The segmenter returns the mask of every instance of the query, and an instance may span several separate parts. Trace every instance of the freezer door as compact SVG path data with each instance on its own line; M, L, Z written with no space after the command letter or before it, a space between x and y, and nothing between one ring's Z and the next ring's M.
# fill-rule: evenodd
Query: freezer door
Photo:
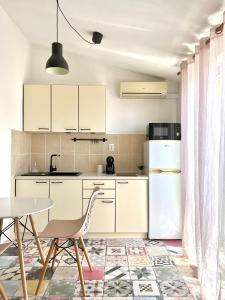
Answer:
M162 169L160 170L166 169L175 170L173 169L180 170L181 166L180 165L180 141L164 140L166 141L149 141L149 168L150 170L157 169Z
M149 181L149 211L149 238L154 239L182 239L182 214L181 191L181 177L180 173L162 172L164 173L156 173L150 174Z

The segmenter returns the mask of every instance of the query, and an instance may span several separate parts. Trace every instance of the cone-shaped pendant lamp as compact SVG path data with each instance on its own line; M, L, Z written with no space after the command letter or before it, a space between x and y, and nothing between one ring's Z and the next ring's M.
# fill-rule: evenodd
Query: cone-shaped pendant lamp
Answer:
M63 56L63 46L62 44L58 42L58 0L56 1L57 5L57 9L56 26L56 32L57 42L52 43L52 54L50 58L48 60L46 64L46 72L53 75L63 75L68 73L69 72L69 68L67 63Z

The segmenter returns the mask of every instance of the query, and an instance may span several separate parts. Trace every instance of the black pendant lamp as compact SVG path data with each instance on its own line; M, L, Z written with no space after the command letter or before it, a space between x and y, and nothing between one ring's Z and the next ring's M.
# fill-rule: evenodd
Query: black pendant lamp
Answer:
M63 75L68 73L69 72L69 68L67 63L63 56L63 46L62 44L58 42L58 8L59 10L58 0L55 2L57 3L56 20L56 34L57 42L52 43L52 54L50 58L48 60L46 64L46 72L53 75Z

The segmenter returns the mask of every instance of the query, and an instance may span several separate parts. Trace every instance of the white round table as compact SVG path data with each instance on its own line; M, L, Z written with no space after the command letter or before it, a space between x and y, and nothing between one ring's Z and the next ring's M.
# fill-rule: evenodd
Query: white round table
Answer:
M7 218L13 218L15 223L15 230L18 246L19 259L21 274L22 285L23 289L24 299L28 299L26 279L25 277L24 260L23 255L22 242L20 232L20 218L24 216L28 216L31 224L32 229L40 255L42 263L44 264L44 257L43 253L37 234L32 216L34 214L50 209L54 204L52 200L48 198L36 198L28 197L30 198L10 197L2 197L0 200L0 219Z

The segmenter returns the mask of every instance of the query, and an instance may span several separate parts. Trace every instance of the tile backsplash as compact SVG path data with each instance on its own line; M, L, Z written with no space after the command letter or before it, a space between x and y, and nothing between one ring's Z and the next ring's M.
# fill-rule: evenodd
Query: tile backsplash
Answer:
M115 161L115 167L116 171L129 172L133 172L137 171L137 166L143 164L143 144L145 139L145 135L130 135L122 134L124 135L108 134L63 134L57 133L43 134L33 133L31 140L31 169L36 165L38 170L45 171L49 169L50 161L50 154L60 154L60 157L53 157L53 165L56 165L59 171L70 171L95 172L98 164L106 165L106 157L110 155L114 157ZM72 137L81 138L106 138L108 142L101 142L95 143L91 141L72 141ZM109 144L114 144L114 152L109 151Z
M95 172L98 164L106 165L106 158L110 155L114 157L115 161L115 166L116 172L136 172L139 165L143 165L143 147L145 139L145 135L137 134L86 134L46 133L27 133L15 131L12 131L12 175L15 175L32 170L36 168L39 171L45 171L49 170L50 160L50 154L60 154L60 157L53 157L53 165L56 165L58 171L70 171ZM95 143L91 141L72 141L73 137L80 138L101 138L105 137L108 141ZM114 144L114 151L110 152L109 149L109 144Z

